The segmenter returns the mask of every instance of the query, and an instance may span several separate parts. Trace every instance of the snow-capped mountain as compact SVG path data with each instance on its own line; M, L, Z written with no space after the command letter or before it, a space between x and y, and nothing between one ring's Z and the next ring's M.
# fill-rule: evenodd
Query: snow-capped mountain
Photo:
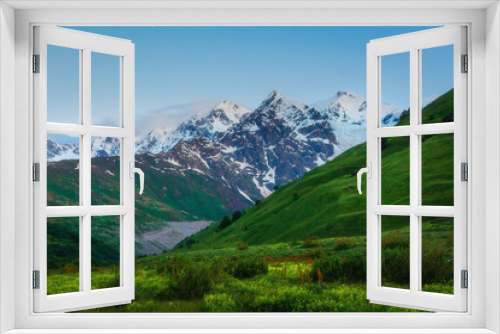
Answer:
M366 123L366 114L367 104L365 98L361 95L353 92L345 91L339 91L335 96L329 99L315 103L313 106L317 109L326 111L335 119L345 123L359 124ZM403 108L395 107L386 103L382 103L382 113L381 118L382 126L393 126L398 123Z
M229 101L223 101L218 104L205 115L195 115L188 120L180 124L174 131L154 130L148 133L139 140L136 144L136 154L142 154L148 152L155 154L168 151L174 147L177 142L189 140L199 137L204 137L210 139L214 139L219 133L223 133L234 124L239 122L243 117L251 112L251 111L242 105Z
M79 159L79 145L75 144L61 144L56 142L49 138L47 140L47 161L52 162L64 160L75 160ZM113 137L96 137L91 144L91 157L105 157L120 156L120 139Z
M306 172L331 160L340 153L366 140L366 103L363 97L355 93L340 91L335 97L322 106L314 107L302 102L287 98L274 90L256 110L248 114L212 140L207 136L200 136L192 140L180 142L162 156L179 170L195 170L214 178L218 178L229 187L236 188L241 195L247 199L265 197L271 193L274 186L284 184L300 177ZM403 109L387 106L392 113L387 123L396 122Z
M56 142L49 138L47 140L47 161L52 162L64 160L68 160L79 159L79 145L73 144L60 144Z
M344 151L356 145L366 141L366 101L363 96L352 92L340 91L330 99L311 105L285 97L276 91L272 91L253 112L234 102L222 101L206 114L194 116L181 124L173 131L153 130L136 143L136 152L139 164L142 153L155 158L142 161L155 161L153 168L159 171L184 177L186 171L195 172L227 189L227 193L237 194L241 196L238 201L248 202L270 195L275 185L282 185L298 178L308 171L331 160ZM92 157L106 157L119 155L119 140L115 138L98 138L92 142ZM398 122L403 109L383 103L382 118L382 126L392 126ZM71 151L71 147L57 144L51 156L52 161L63 160L57 156L69 156L63 152Z
M98 137L93 140L91 147L91 157L105 157L120 156L120 140L115 137Z

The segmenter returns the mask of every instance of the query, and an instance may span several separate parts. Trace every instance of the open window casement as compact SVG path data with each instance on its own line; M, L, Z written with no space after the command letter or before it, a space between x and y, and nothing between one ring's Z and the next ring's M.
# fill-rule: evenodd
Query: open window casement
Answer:
M367 166L363 171L367 172L367 297L372 303L426 310L463 312L467 310L467 234L467 177L466 173L467 163L466 115L467 103L467 67L466 28L456 26L439 28L371 41L367 46ZM443 47L449 51L450 73L453 73L453 88L446 108L451 108L453 112L451 117L440 119L431 115L425 115L423 90L427 84L423 75L436 50ZM386 228L383 223L401 226L406 224L409 237L409 263L406 269L404 263L399 270L409 272L407 285L388 284L384 276L384 260L387 244L384 240ZM409 117L392 128L384 124L384 96L392 87L386 84L384 75L391 76L390 66L395 56L408 58L407 67L395 64L396 73L409 76ZM436 269L436 263L430 263L428 254L424 257L427 244L443 242L440 232L429 233L429 225L435 231L439 231L439 224L450 224L452 247L446 265L450 265L452 283L446 293L432 288L426 284L432 266ZM430 177L441 177L448 169L449 180L442 180L450 185L450 200L447 205L429 203L428 189L421 187L427 179L429 164L438 171ZM398 146L390 143L401 143L407 147L399 153L399 168L407 170L408 178L394 178L392 174L406 172L397 168L384 170L384 149ZM423 142L431 136L447 136L449 144L430 152L423 153ZM409 189L408 203L392 196L392 201L384 193L396 188ZM446 149L451 150L449 163L437 166L438 158L434 158ZM439 107L436 102L432 110L437 112ZM427 223L429 219L434 221L432 226ZM436 254L436 258L443 258L442 254ZM437 193L441 189L432 189ZM407 187L401 182L408 182Z
M129 303L134 299L134 172L140 172L134 166L134 45L130 41L60 28L40 26L34 28L33 80L34 84L34 254L33 288L35 312L62 312ZM107 77L100 75L95 71L105 70L107 66L93 67L93 58L98 61L100 56L111 57L116 61L116 122L115 126L103 126L93 118L97 111L92 111L94 104L90 92L98 97L103 85L97 85L96 81ZM116 223L114 227L107 226L106 231L116 233L116 271L114 284L104 287L92 282L94 235L99 232L99 227L112 221ZM117 198L108 204L94 200L93 157L92 145L96 140L116 146L113 158L108 159L114 163L114 172L106 171L115 177ZM51 268L48 238L54 233L47 233L59 229L60 239L69 238L68 231L77 236L74 249L75 258L72 264L75 269L66 281L53 281L48 288L48 278ZM63 136L74 138L71 149L72 157L66 171L48 173L48 138L52 137ZM60 110L55 113L51 109L58 108L58 102L70 99L63 84L54 92L54 76L75 83L74 110ZM48 198L48 189L57 177L61 184L75 181L72 185L65 186L66 198L74 198L74 201L58 203L52 198ZM73 56L76 71L62 71L57 66L57 54L67 57ZM74 122L65 118L70 112L76 114ZM109 184L99 184L100 191L105 192ZM93 84L101 87L99 92L92 88ZM66 172L70 177L64 178Z

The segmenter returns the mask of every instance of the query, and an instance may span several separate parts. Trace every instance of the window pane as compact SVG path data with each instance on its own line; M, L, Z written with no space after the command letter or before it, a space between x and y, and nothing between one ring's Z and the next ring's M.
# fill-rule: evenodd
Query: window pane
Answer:
M380 113L382 127L388 127L400 125L409 125L410 84L410 54L408 52L398 54L381 56L381 95L382 109Z
M120 216L103 216L101 217L92 217L91 263L92 267L91 280L91 285L93 290L120 286Z
M79 205L80 155L79 157L80 140L79 136L55 134L47 134L47 206L75 206Z
M92 66L92 80L91 97L92 101L91 106L92 110L91 117L91 121L92 125L119 127L120 123L120 57L100 53L92 52L91 60Z
M439 47L421 50L422 82L422 94L421 98L422 112L421 118L422 124L438 123L445 122L453 122L454 116L453 105L454 71L454 54L453 45Z
M410 220L410 216L382 216L381 223L382 241L381 239L382 271L382 286L396 288L409 289L410 275L410 243L409 238Z
M438 135L422 135L422 155L421 159L422 167L422 205L450 206L454 205L454 134L440 134Z
M68 217L64 218L47 218L47 294L49 295L76 292L80 291L79 282L79 258L80 250L79 246L80 230L80 217Z
M450 294L454 294L453 284L454 268L454 222L453 218L422 217L421 233L422 235L422 291Z
M381 188L381 195L382 205L410 205L409 195L410 169L410 144L409 137L394 137L392 138L381 138Z
M115 137L92 137L92 167L91 184L92 192L91 205L120 205L120 139Z
M80 50L51 45L47 45L47 122L79 124L80 120Z

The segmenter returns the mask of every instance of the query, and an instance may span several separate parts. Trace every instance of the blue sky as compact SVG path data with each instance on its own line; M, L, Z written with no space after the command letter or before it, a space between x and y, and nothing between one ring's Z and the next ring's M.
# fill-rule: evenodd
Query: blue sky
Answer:
M350 90L366 96L366 44L373 39L427 29L429 27L70 27L79 30L127 39L136 44L136 116L138 133L160 125L171 126L192 113L205 109L222 100L231 100L240 102L253 110L273 90L278 90L285 96L308 103L313 103L334 96L338 90ZM94 124L112 125L116 120L118 101L118 74L115 56L93 55L92 103ZM49 77L49 119L69 119L68 107L78 101L78 92L65 76L76 71L77 58L53 55L52 67L56 71L59 66L59 76ZM452 88L453 74L450 62L450 47L445 47L427 58L433 61L423 61L423 98L439 95ZM408 107L408 60L399 55L388 61L383 61L383 101L397 106ZM51 61L49 52L49 74L51 69ZM50 95L50 87L56 94ZM61 100L55 96L66 96Z

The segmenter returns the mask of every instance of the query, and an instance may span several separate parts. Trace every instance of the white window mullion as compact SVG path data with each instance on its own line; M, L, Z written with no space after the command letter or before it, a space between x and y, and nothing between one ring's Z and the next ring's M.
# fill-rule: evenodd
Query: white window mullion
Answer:
M410 216L410 290L412 294L416 293L419 289L420 265L420 245L419 234L420 217L413 212ZM420 183L421 166L420 165L420 143L419 136L412 131L410 134L410 207L414 208L419 205ZM410 127L413 129L419 122L419 101L420 97L419 78L419 50L413 47L410 51Z
M83 201L83 206L88 210L82 219L83 227L83 243L79 245L83 250L83 258L81 263L81 267L83 286L83 292L90 295L91 287L91 217L90 213L91 199L91 134L89 130L91 123L91 51L88 47L83 50L82 91L83 100L82 107L82 125L88 130L83 136L83 144L80 149L82 170L82 178L81 197Z
M367 84L367 98L374 103L367 104L367 166L371 165L371 171L372 177L367 179L367 284L367 298L370 299L380 282L380 266L379 262L380 252L380 244L378 236L380 232L380 216L370 209L380 206L379 197L380 199L380 154L379 150L380 140L374 133L379 126L379 94L380 81L381 81L379 70L381 62L380 57L373 53L369 44L367 50L367 83L374 82L378 83L377 85L371 84Z
M131 168L135 168L135 119L134 115L135 97L133 93L134 89L135 75L135 54L131 53L121 58L121 73L122 77L121 94L121 126L130 133L122 138L123 150L121 157L121 169L123 177L121 187L122 194L121 199L124 206L129 209L129 212L121 217L121 273L121 284L128 289L130 289L129 294L133 297L135 293L135 286L134 282L135 272L135 215L134 211L135 191L135 184L134 180L135 176Z

